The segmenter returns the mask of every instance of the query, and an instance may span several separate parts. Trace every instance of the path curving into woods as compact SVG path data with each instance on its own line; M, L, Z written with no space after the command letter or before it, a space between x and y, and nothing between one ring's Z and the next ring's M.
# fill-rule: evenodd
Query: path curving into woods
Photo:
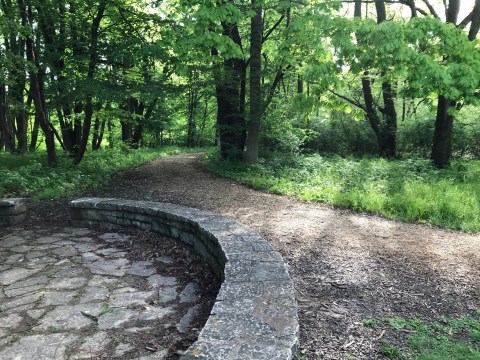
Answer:
M307 203L286 197L253 190L234 181L211 174L203 168L201 154L187 154L157 159L116 175L107 188L93 191L87 195L168 202L211 211L233 218L255 229L283 255L295 284L300 311L301 351L309 359L342 359L350 355L358 359L383 359L378 352L380 341L399 342L394 332L388 330L381 336L381 329L364 328L363 321L370 318L395 316L416 317L426 320L437 319L442 315L459 316L470 313L480 308L480 235L456 232L425 225L404 223L315 203Z

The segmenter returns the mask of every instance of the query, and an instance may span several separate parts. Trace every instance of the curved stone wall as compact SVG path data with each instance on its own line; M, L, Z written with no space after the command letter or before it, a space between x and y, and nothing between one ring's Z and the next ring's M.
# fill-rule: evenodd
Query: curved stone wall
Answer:
M294 294L294 288L281 255L253 230L231 219L208 212L171 204L154 202L93 198L83 198L70 202L72 223L76 226L126 226L135 227L159 233L175 239L201 256L210 264L216 274L222 281L222 285L208 321L200 333L198 339L180 359L239 360L288 360L293 358L298 346L298 328L297 306Z

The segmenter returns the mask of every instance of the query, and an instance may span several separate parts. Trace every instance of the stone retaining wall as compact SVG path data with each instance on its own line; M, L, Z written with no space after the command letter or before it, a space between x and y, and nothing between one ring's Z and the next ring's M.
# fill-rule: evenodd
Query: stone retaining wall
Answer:
M25 199L21 198L10 198L6 199L0 199L0 226L5 226L16 225L21 223L25 220L26 210Z
M293 285L281 255L253 230L231 219L211 213L177 205L153 202L92 198L83 198L71 202L71 211L72 223L76 226L126 226L135 227L159 233L173 238L203 257L211 266L216 274L222 281L222 285L209 318L198 339L180 359L186 360L195 359L224 360L286 360L292 359L298 347L298 325L297 308Z

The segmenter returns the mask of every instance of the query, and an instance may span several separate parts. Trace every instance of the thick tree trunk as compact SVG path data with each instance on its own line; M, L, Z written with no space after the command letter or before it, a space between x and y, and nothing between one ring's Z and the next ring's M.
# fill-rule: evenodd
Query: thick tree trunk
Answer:
M452 144L453 116L449 112L450 108L456 106L456 102L451 99L446 98L442 95L439 94L437 104L437 112L436 116L431 157L432 161L437 167L442 168L446 167L450 161L452 153ZM472 14L476 17L472 17L471 27L468 36L471 41L475 39L478 33L480 26L480 1L476 0ZM446 12L446 22L457 25L458 16L460 7L460 0L449 0Z
M255 16L251 20L250 55L250 118L248 124L248 129L246 157L245 158L248 163L255 163L258 159L258 152L260 128L260 122L262 114L262 97L261 88L262 66L261 59L263 28L262 9L256 0L252 0L252 6L255 12Z
M126 120L121 120L121 133L122 141L127 144L130 144L132 139L132 125L130 121Z
M380 152L380 155L386 157L394 157L396 154L396 143L397 121L397 116L395 106L395 95L393 90L391 84L387 82L383 82L382 86L383 104L384 102L383 111L383 130L382 128L383 145Z
M242 159L245 145L245 130L244 106L245 62L243 59L228 59L223 62L223 68L221 69L215 65L213 70L214 74L217 102L217 122L219 134L221 155L223 159L227 159L237 161ZM232 24L222 23L223 29L223 35L230 37L241 49L241 39L238 30L237 24ZM215 49L211 51L213 55L219 55Z
M443 96L439 96L436 116L435 127L431 157L435 165L440 168L444 167L449 163L451 155L452 134L453 124L453 116L449 113L449 109L456 104Z

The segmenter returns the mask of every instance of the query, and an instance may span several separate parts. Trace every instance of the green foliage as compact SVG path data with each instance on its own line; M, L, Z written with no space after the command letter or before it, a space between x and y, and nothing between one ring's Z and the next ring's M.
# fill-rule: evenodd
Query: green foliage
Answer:
M273 154L268 160L264 159L253 165L238 163L223 162L211 157L207 165L209 169L219 174L236 179L254 188L265 189L271 192L297 197L304 200L322 202L377 214L406 221L426 222L448 228L466 231L480 231L480 161L456 161L448 169L438 170L427 160L415 159L387 161L383 159L365 158L343 158L336 156L327 157L318 155L304 156L285 156L285 154Z
M60 157L59 166L53 169L47 166L44 154L37 153L20 156L4 153L0 153L0 197L26 196L41 199L55 199L63 197L72 197L77 195L83 190L105 185L115 171L137 165L144 162L157 157L191 151L199 151L198 149L188 150L176 147L167 147L159 149L150 149L132 150L124 147L119 149L103 150L88 153L82 163L76 167L72 167L70 158L65 154Z
M378 327L379 323L380 322L376 319L368 319L363 321L363 326L366 327L374 329Z
M406 358L402 351L397 347L391 345L385 342L383 342L380 347L380 348L379 352L385 356L389 359L397 359L402 360Z
M465 316L459 319L443 318L438 321L428 323L415 318L411 319L399 318L401 317L380 319L381 322L395 330L408 330L407 343L410 349L412 355L407 357L401 350L388 344L383 344L380 351L385 355L390 358L402 359L406 358L414 360L476 360L480 359L480 340L478 336L480 329L480 318L472 316Z

